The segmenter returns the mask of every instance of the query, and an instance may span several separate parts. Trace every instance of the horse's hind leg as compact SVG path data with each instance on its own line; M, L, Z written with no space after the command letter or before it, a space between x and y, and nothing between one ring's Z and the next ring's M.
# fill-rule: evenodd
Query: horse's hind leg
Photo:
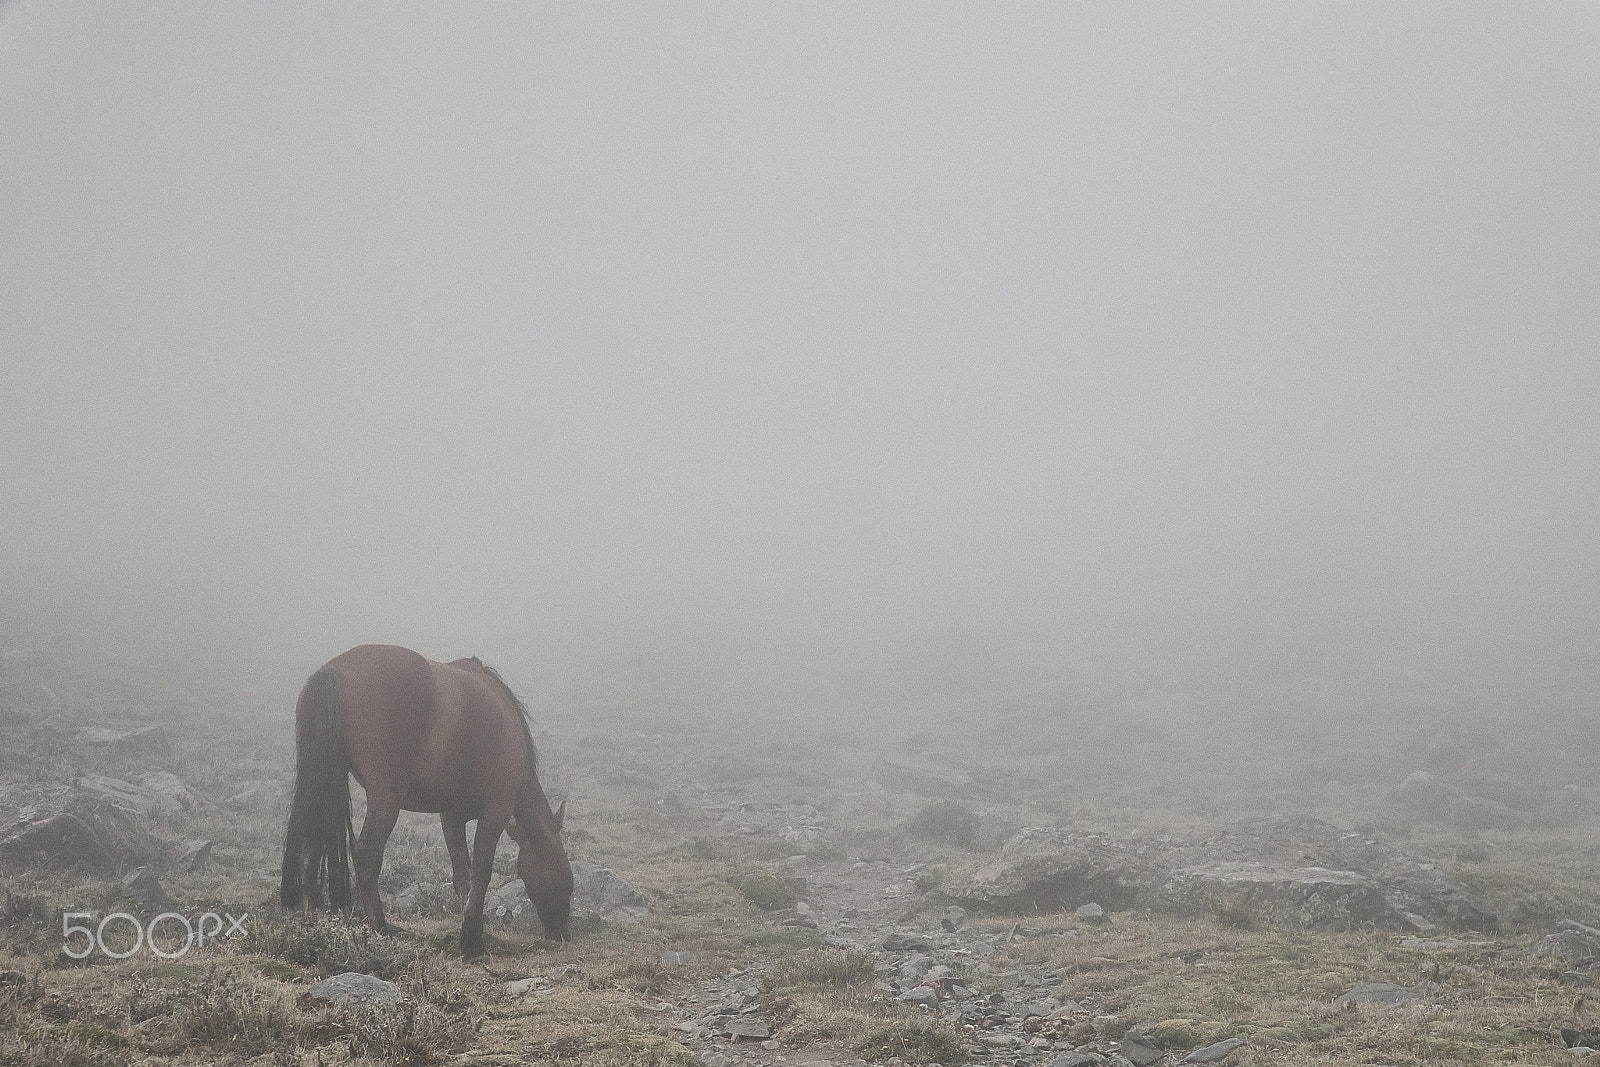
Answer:
M466 834L466 819L453 812L443 812L440 816L442 830L451 863L453 889L458 898L465 899L470 891L472 868Z
M478 819L472 849L472 881L461 933L461 941L464 958L473 959L484 955L483 913L488 884L492 876L494 858L499 838L511 817L510 802L488 804Z
M368 791L367 810L356 846L354 860L357 896L370 926L381 932L388 930L384 915L378 887L384 849L399 815L399 806L394 800Z

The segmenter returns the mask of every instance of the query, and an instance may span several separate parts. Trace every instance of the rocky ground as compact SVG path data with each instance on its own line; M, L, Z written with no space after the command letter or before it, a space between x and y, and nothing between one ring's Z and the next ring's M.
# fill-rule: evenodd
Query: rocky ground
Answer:
M292 685L255 694L223 690L208 672L122 665L95 673L13 651L0 675L0 1063L1569 1063L1600 1037L1588 1002L1600 954L1593 745L1556 725L1538 743L1488 728L1390 717L1293 727L1051 699L729 719L634 705L551 706L538 715L545 786L569 802L568 845L579 877L576 940L559 946L541 938L502 845L488 960L457 960L448 866L435 820L407 815L390 846L383 887L401 931L393 937L342 920L284 914L272 903L290 767ZM180 926L118 959L63 939L63 914L238 918L237 928L178 953ZM109 951L131 946L127 921L102 933Z

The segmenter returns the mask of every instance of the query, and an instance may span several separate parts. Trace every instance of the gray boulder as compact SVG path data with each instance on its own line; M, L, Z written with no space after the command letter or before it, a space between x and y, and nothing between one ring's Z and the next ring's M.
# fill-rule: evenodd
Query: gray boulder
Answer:
M109 800L100 794L72 786L23 784L0 788L0 860L7 869L48 868L62 870L74 869L113 873L156 860L165 852L164 844L152 835L141 812Z

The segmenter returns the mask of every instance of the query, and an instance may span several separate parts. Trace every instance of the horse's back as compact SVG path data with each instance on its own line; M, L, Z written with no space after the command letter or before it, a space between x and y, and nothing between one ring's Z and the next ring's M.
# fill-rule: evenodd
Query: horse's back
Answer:
M336 690L341 730L353 771L364 786L386 784L395 790L404 806L416 810L435 810L455 806L477 807L485 790L496 788L528 772L519 735L525 728L514 700L475 658L439 664L409 649L390 645L362 645L334 658L319 671L330 676Z

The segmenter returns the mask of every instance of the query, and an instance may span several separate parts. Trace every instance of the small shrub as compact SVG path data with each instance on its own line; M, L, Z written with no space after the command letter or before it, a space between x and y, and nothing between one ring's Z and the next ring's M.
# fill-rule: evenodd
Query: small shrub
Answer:
M347 1020L353 1054L379 1059L389 1067L417 1067L438 1063L469 1046L473 1028L466 1018L453 1018L430 1006L408 1002L383 1009L351 1012Z
M178 1024L187 1043L228 1050L241 1055L257 1055L271 1051L286 1042L293 1043L296 1030L295 1022L279 1001L268 992L242 983L232 976L223 976L200 983L188 983L174 998Z
M670 979L668 972L656 958L637 960L601 971L588 978L585 984L592 989L618 988L641 995L659 996L667 991Z
M782 958L771 970L766 979L768 987L774 990L808 986L853 986L870 984L874 977L874 958L870 952L852 950L822 949L802 952Z
M935 1020L908 1019L894 1022L873 1031L856 1048L868 1058L880 1060L898 1058L908 1064L920 1065L933 1063L944 1064L964 1063L968 1057L967 1043L950 1024Z
M769 870L759 869L737 869L729 873L727 880L744 898L764 910L777 910L794 904L800 897L796 883Z
M356 971L387 979L398 977L411 968L421 955L420 949L374 931L362 923L337 916L314 914L306 918L282 914L266 916L252 927L246 945L255 952L313 969L321 976Z

